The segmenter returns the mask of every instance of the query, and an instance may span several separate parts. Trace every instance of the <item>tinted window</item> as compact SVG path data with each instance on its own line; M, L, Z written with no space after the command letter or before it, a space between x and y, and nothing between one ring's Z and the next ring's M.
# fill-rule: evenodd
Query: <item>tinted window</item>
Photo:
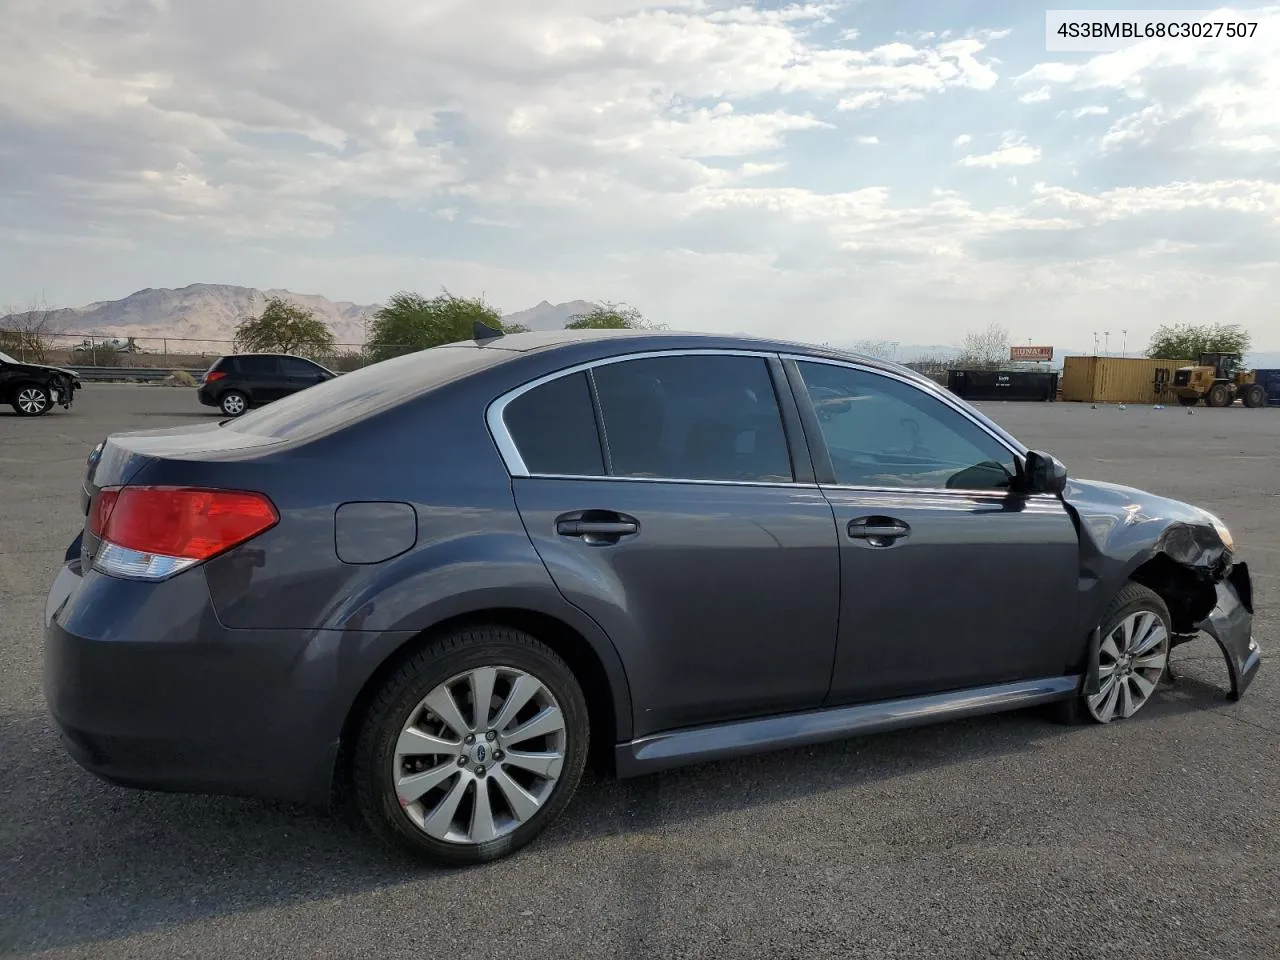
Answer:
M299 376L314 377L322 373L321 369L316 365L308 361L294 357L283 357L279 359L285 373L291 376Z
M675 356L632 360L595 367L594 373L614 475L622 476L704 480L784 482L794 480L779 409L766 362L763 358L732 356Z
M240 373L248 375L270 375L278 373L278 361L276 357L255 355L237 356L236 362L237 368Z
M529 471L536 474L555 474L575 476L605 476L605 467L586 373L577 373L548 382L517 397L504 409L504 421Z
M816 411L840 485L974 489L1007 489L1017 469L1014 455L981 428L923 389L877 374L833 365L802 362L797 363Z

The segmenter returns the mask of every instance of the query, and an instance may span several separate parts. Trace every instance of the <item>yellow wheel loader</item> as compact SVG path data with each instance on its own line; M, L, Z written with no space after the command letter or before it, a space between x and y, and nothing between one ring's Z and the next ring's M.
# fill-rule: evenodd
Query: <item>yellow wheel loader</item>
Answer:
M1197 365L1179 368L1175 372L1172 389L1182 406L1194 406L1202 400L1210 407L1226 407L1240 399L1246 407L1255 408L1266 406L1267 398L1264 386L1256 381L1256 371L1242 369L1242 357L1238 354L1216 353L1201 353Z

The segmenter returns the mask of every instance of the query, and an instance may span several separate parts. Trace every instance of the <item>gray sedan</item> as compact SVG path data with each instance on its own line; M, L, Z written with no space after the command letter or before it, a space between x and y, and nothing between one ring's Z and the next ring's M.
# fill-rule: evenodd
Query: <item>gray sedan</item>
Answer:
M99 776L133 787L273 797L324 805L349 797L379 837L437 862L465 864L498 858L527 844L568 804L589 759L625 778L684 764L984 713L1047 704L1065 720L1108 724L1132 717L1157 694L1173 646L1207 632L1225 655L1234 700L1259 670L1249 575L1224 524L1202 509L1132 489L1080 480L935 384L900 366L805 345L733 337L594 331L511 335L478 327L475 339L375 364L222 423L110 436L90 454L82 498L87 519L51 589L46 611L46 697L72 757Z

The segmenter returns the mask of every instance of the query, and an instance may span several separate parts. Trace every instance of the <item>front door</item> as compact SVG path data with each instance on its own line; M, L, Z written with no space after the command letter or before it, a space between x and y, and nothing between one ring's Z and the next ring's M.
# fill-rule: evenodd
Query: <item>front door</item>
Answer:
M1004 442L948 402L909 381L855 366L803 361L795 364L813 409L836 482L822 485L834 509L841 546L842 594L839 640L829 704L870 701L1064 674L1086 639L1075 635L1079 549L1075 527L1060 498L1048 495L1026 496L1014 491L1018 457Z
M510 403L503 418L531 476L513 478L515 498L530 536L563 596L593 617L610 636L622 657L636 708L635 735L757 715L818 707L826 696L834 653L839 599L838 548L830 505L814 484L797 485L768 361L755 355L670 354L603 364L536 387Z

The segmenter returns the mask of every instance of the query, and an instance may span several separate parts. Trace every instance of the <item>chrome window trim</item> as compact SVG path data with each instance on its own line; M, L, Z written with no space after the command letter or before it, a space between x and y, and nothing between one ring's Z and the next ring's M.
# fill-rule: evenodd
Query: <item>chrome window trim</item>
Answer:
M852 361L847 361L793 354L781 354L781 359L793 361L797 363L806 362L848 368L894 380L914 388L923 394L931 396L960 415L1000 444L1021 463L1024 459L1028 450L1010 435L1005 435L992 429L990 425L975 417L949 392L941 389L936 390L926 389L912 379L895 373ZM895 488L899 489L921 489L919 488Z
M546 374L510 390L491 402L486 412L486 424L511 477L525 478L535 477L551 479L602 480L625 480L647 482L793 487L803 486L794 482L778 482L703 480L671 478L647 478L608 476L536 474L530 472L506 426L504 416L507 406L522 395L546 383L603 366L634 360L681 356L727 356L752 357L767 360L778 356L777 352L726 348L684 348L669 350L650 350L589 361ZM780 421L783 414L779 408Z
M508 391L491 402L486 411L486 421L490 434L511 477L563 480L577 480L795 489L823 489L893 495L912 494L944 495L953 497L1000 496L1000 491L947 488L871 486L763 481L748 481L537 473L529 470L506 426L504 416L507 406L522 395L549 382L611 364L633 360L678 356L736 356L818 363L847 368L892 379L935 397L995 440L1021 463L1027 453L966 410L947 392L927 390L911 378L856 362L800 354L728 348L681 348L670 350L651 350L588 361L545 374ZM1026 498L1056 500L1050 495Z

